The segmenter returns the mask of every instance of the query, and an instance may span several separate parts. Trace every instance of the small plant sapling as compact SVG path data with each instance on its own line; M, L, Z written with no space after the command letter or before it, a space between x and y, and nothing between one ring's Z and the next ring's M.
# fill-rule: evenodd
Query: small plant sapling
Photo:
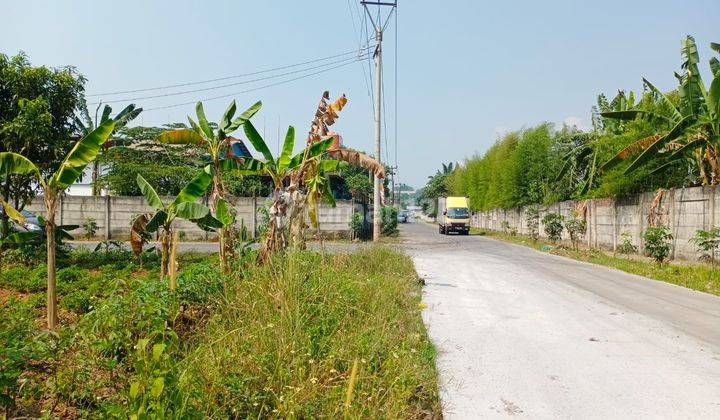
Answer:
M623 232L620 239L620 243L617 247L617 252L624 254L628 254L637 253L638 249L632 242L632 236L630 232Z
M574 250L578 250L578 244L585 234L586 230L586 221L583 219L579 219L575 217L572 217L565 221L565 228L569 236Z
M539 211L538 206L530 206L526 211L526 222L528 229L528 233L536 242L539 237Z
M660 266L670 253L672 247L670 241L674 238L666 225L661 225L659 226L650 226L643 232L644 248L645 255L652 257Z
M561 215L551 212L543 217L542 222L544 226L544 230L551 242L556 243L561 239L563 228L563 223L564 219Z
M83 229L85 232L86 239L89 239L93 238L96 234L98 230L98 225L96 219L92 217L86 217L83 223Z
M716 227L708 231L700 229L696 231L696 235L688 240L695 246L697 250L704 253L701 258L709 260L713 269L715 265L715 257L719 247L720 247L720 228Z

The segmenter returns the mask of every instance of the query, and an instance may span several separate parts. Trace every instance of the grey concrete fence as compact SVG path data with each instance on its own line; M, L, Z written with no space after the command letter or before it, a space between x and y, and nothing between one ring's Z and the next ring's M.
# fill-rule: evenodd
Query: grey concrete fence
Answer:
M601 249L616 250L621 241L621 234L628 232L634 245L641 249L643 245L641 235L648 226L648 217L657 193L650 192L619 199L596 199L580 201L565 201L539 207L540 220L551 211L567 218L584 209L587 226L583 240L588 247ZM655 208L653 215L659 223L667 225L673 236L672 258L697 259L699 255L694 246L687 241L695 235L698 229L710 230L720 222L720 208L717 201L716 187L695 187L666 191ZM511 209L498 209L485 212L477 212L472 216L471 223L473 227L499 231L503 230L503 222L517 229L520 234L528 234L527 217L528 207ZM539 231L541 237L547 237L540 222ZM563 239L567 240L567 233L563 231Z
M131 220L133 216L143 213L153 213L154 209L148 205L143 197L119 196L99 196L95 197L79 196L62 196L56 216L56 223L67 225L80 225L80 228L71 233L80 237L84 232L82 226L88 218L93 218L98 226L96 239L127 239L130 234ZM364 215L364 207L347 200L337 200L337 206L333 208L325 204L321 205L319 212L320 230L326 234L345 236L349 234L349 226L353 213L358 212ZM229 198L237 212L237 225L242 220L251 232L255 233L262 220L261 208L268 205L265 198L241 197ZM179 219L173 224L181 233L182 237L187 240L213 240L216 234L204 231L191 222ZM45 211L42 197L38 197L25 209L39 215L44 215ZM163 197L163 202L171 202L175 197Z

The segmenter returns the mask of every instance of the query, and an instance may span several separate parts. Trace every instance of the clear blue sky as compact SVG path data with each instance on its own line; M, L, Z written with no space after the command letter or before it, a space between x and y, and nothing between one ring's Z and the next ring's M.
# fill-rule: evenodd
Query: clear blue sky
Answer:
M680 40L687 34L693 34L701 48L704 71L710 55L709 42L719 42L720 0L672 1L666 0L546 1L450 1L400 0L398 22L399 50L398 139L400 179L418 188L442 162L456 161L489 148L499 132L547 121L561 123L569 118L583 126L589 125L589 110L599 92L613 93L620 88L640 90L643 75L668 91L676 85L672 72L680 67ZM358 43L347 0L304 1L53 1L6 0L1 7L0 52L12 55L23 49L35 65L75 65L88 79L87 94L143 88L244 73L330 55L356 48ZM270 142L276 142L278 125L294 124L300 133L305 132L322 90L347 94L350 101L335 128L343 135L347 146L372 151L373 120L371 103L360 63L320 75L235 97L241 107L260 99L265 107L255 120ZM393 85L394 27L392 23L386 35L387 113L390 145L393 140ZM185 120L185 116L194 112L192 105L145 113L138 123L153 125ZM146 108L189 101L242 90L250 86L238 86L215 91L137 102ZM217 119L230 100L222 99L205 103L210 119Z

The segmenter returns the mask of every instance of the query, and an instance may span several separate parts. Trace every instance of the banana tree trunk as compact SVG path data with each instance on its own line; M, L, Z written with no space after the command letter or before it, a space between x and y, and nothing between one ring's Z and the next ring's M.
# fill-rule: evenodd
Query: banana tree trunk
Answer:
M8 173L5 177L5 181L3 187L2 198L10 203L10 176ZM3 211L1 216L2 226L2 237L6 237L9 233L9 216Z
M306 250L306 240L305 233L307 228L307 224L305 218L305 207L307 199L307 196L296 190L293 194L293 201L289 218L291 247L300 250Z
M286 248L287 242L285 231L285 220L287 212L287 204L278 186L273 193L273 203L269 210L270 216L267 233L258 255L259 262L265 262L269 259L270 255Z
M704 160L703 153L701 149L696 149L694 153L699 172L699 176L702 183L702 185L709 185L709 179L706 172Z
M230 260L235 258L234 241L234 230L231 225L218 229L219 255L222 267L223 273L226 274L230 272ZM222 173L219 159L215 158L213 163L214 167L210 205L213 214L217 214L217 205L219 200L225 196L225 189L222 180Z
M708 161L711 171L711 185L717 185L720 180L720 165L719 165L717 152L715 148L711 143L706 146L706 157Z
M46 209L46 221L45 226L47 257L47 323L48 329L53 330L57 327L58 320L57 311L56 280L56 254L55 231L55 216L57 205L57 192L50 190L44 191L44 198Z
M160 277L163 282L165 278L169 273L169 266L170 250L172 239L172 232L170 228L166 226L163 230L160 237L161 243L161 268Z

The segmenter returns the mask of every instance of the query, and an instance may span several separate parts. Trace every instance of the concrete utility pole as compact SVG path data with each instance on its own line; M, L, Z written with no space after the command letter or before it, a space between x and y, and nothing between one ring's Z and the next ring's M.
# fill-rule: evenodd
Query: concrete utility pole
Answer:
M376 28L376 33L377 47L374 55L375 69L375 93L374 97L375 101L374 107L375 111L375 157L378 163L381 164L381 104L381 95L382 91L381 87L382 81L382 29L377 23ZM376 174L374 177L374 209L373 232L373 241L378 241L380 237L381 227L381 210L382 205L381 200L381 181Z
M365 0L361 2L375 29L376 43L377 43L374 55L375 72L374 87L374 109L375 131L375 158L380 165L381 163L381 138L382 94L382 45L383 31L398 2ZM381 194L382 182L376 175L374 178L373 211L373 241L378 241L380 237L382 211ZM383 24L380 10L383 6L390 6L392 10ZM375 18L368 8L370 6L377 6L377 13Z

